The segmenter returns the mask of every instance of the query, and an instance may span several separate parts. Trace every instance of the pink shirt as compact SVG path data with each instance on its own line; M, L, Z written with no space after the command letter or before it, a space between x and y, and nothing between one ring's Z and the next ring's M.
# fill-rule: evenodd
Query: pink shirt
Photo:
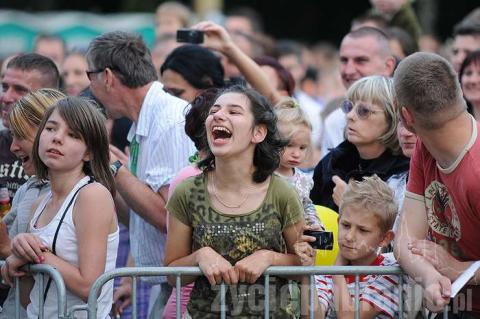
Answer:
M181 170L175 177L171 180L168 193L168 198L170 198L174 191L177 185L187 178L198 175L202 172L198 167L193 165L189 165ZM172 292L164 308L163 319L172 319L176 318L176 290L177 289L173 288ZM181 311L182 317L186 310L186 307L189 301L191 291L193 287L193 283L185 286L181 288ZM167 216L167 226L168 224L168 214Z

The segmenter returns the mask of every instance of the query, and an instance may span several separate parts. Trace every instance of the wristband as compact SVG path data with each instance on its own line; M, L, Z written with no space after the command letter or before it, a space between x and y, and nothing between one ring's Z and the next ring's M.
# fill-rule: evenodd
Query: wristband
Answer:
M110 165L110 169L114 178L115 176L116 178L116 174L117 176L119 169L124 165L118 160L116 161Z

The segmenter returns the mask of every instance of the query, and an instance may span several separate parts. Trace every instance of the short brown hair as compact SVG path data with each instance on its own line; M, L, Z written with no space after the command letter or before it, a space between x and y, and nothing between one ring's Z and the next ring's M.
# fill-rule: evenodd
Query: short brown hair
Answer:
M421 127L428 129L434 129L440 127L446 122L458 116L461 112L466 110L466 106L459 81L456 73L452 66L447 60L440 56L435 54L422 52L417 52L407 57L400 62L394 74L394 84L396 100L398 107L405 107L411 111Z
M27 53L23 54L20 54L14 57L9 61L7 65L7 69L16 69L29 72L37 70L41 75L40 83L41 87L46 88L51 88L58 89L60 85L60 75L57 67L53 61L49 58L35 53Z
M351 31L342 39L346 39L347 37L355 39L370 37L374 38L380 49L376 52L383 58L389 57L393 57L390 47L388 35L383 31L379 29L369 26L365 26L358 29Z
M369 177L364 177L362 181L357 181L353 180L349 182L347 189L344 194L339 208L340 216L345 209L352 206L363 208L365 212L370 212L374 214L379 222L379 226L382 232L384 233L392 229L398 211L398 207L394 198L394 193L387 184L375 174Z

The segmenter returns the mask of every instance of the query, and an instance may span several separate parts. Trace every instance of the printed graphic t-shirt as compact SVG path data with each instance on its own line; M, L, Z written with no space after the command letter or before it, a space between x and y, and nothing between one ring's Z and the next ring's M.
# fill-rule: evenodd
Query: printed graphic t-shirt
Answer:
M25 173L23 169L21 160L16 157L10 150L10 146L12 142L12 137L10 132L8 129L0 130L0 185L5 185L8 189L10 198L10 202L12 202L14 196L19 187L27 181L28 177Z
M282 235L284 229L301 221L303 214L303 208L295 191L288 183L278 176L272 176L265 199L261 205L256 210L240 215L228 215L218 211L211 205L206 188L207 174L202 174L190 178L178 185L167 205L167 209L170 214L186 225L192 227L192 250L195 251L203 247L211 247L233 265L238 261L250 255L258 250L265 249L282 253L286 253L286 244ZM263 318L264 278L260 277L254 285L242 284L227 286L226 295L227 317L242 318ZM218 318L220 314L220 286L213 288L204 276L200 276L196 280L187 309L193 318ZM276 318L292 318L293 314L287 280L276 277L270 277L270 315Z
M411 160L409 179L407 186L406 196L424 202L427 214L428 227L428 239L442 246L457 259L463 261L473 261L480 260L480 178L480 141L478 137L479 122L478 124L472 116L473 129L471 139L451 166L446 168L441 168L419 139L414 154ZM480 286L470 286L471 292L473 308L474 312L480 312Z

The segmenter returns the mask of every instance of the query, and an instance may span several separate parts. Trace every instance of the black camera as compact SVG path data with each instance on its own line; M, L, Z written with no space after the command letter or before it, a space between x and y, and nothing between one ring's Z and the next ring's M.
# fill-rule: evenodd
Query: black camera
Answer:
M313 248L323 250L333 250L333 246L334 242L333 232L322 231L306 230L305 229L304 234L304 235L311 236L316 238L316 242L309 242L309 243Z
M203 43L204 39L204 32L199 30L189 29L178 29L177 32L177 42L190 43L195 44L199 44Z

